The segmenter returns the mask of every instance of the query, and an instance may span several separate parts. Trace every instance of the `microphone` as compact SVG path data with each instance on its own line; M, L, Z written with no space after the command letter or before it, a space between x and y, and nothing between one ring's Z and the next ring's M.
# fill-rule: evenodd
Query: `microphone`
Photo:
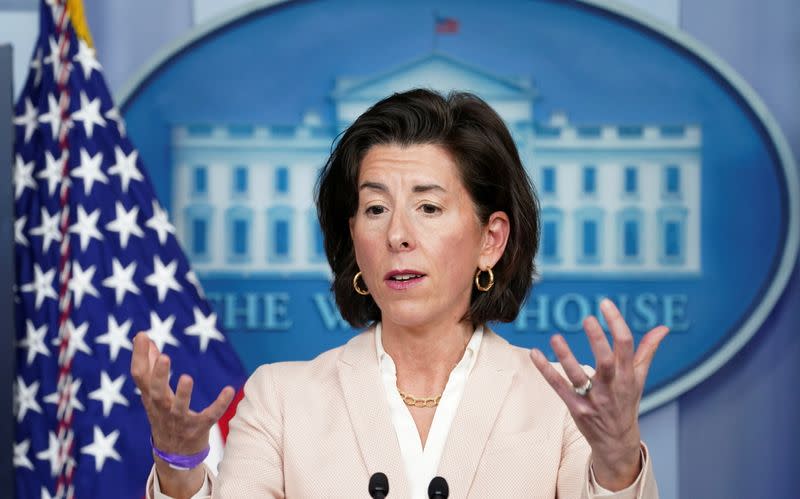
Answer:
M368 488L370 496L374 499L384 499L388 496L389 490L389 485L387 476L381 472L375 472L370 478Z
M440 476L435 476L431 481L428 488L428 495L429 499L435 499L439 498L443 499L447 499L449 495L449 488L447 483L445 479Z

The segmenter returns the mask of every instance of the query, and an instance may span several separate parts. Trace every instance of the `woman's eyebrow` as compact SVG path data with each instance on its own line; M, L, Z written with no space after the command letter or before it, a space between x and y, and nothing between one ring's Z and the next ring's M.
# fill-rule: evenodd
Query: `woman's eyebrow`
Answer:
M423 193L433 191L447 192L445 191L447 190L437 184L422 184L420 185L416 185L412 188L412 192L417 193ZM381 183L368 181L369 182L364 182L359 186L359 190L369 189L384 192L388 192L388 189L386 185Z
M359 186L359 191L366 189L388 192L388 188L384 184L376 182L364 182Z
M412 192L417 193L422 193L431 191L435 191L446 192L444 188L436 184L424 184L422 185L417 185L412 188Z

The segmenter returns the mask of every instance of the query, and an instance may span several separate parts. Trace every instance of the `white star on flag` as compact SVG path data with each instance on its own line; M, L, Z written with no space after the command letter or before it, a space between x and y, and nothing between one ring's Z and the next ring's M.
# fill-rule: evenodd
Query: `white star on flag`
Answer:
M25 468L32 470L34 469L33 464L27 456L30 446L30 439L26 439L21 442L14 444L13 455L13 466Z
M102 370L99 388L89 394L89 399L100 401L103 407L103 413L104 417L108 417L115 403L125 406L129 406L129 402L121 393L122 388L125 380L125 375L121 375L112 381L106 372Z
M96 58L95 50L86 43L83 39L79 39L79 44L78 53L72 58L82 66L85 79L88 79L93 69L99 70L103 68Z
M109 315L108 320L108 331L105 333L96 337L95 342L99 344L103 344L108 345L111 359L112 362L116 361L119 351L123 348L132 351L132 343L128 337L129 332L132 325L132 321L128 320L119 325L113 315Z
M112 107L105 113L105 117L110 120L116 122L119 133L121 137L125 137L126 133L126 128L124 119L121 116L119 111L117 107Z
M115 146L115 155L116 163L108 169L109 174L119 175L123 192L127 192L131 180L143 181L143 177L136 165L138 155L138 151L134 149L127 156L119 146Z
M26 188L37 189L36 181L33 178L34 161L25 163L21 155L17 154L13 178L13 182L15 187L15 200L19 198Z
M14 404L15 402L16 412L17 421L21 422L29 410L42 414L42 409L36 399L36 397L39 387L39 381L33 381L30 385L26 385L22 377L17 375Z
M26 97L24 103L25 110L24 113L13 118L13 124L25 127L25 136L24 140L27 144L37 127L38 115L38 110L32 103L30 99Z
M26 361L27 365L31 365L38 353L45 356L50 356L50 353L44 342L48 327L48 323L44 323L41 327L35 328L33 321L29 319L26 319L26 338L19 341L19 348L27 348L27 354Z
M78 392L82 383L82 379L75 379L74 381L70 380L69 382L68 395L68 407L72 409L83 411L85 408L78 398ZM60 392L56 391L42 398L44 402L56 405L59 405Z
M84 124L84 129L88 138L92 139L93 130L95 125L102 127L106 126L106 122L100 112L100 107L101 103L100 98L96 98L90 101L85 92L81 91L80 97L81 103L81 108L71 114L72 121L80 121Z
M102 233L96 227L100 214L100 208L94 210L91 214L87 214L82 204L78 206L77 215L78 221L69 227L69 232L79 235L81 251L85 251L92 238L99 240L103 239Z
M127 267L123 267L117 258L112 259L112 275L103 280L102 284L107 287L115 288L115 296L117 305L121 304L124 298L125 292L130 292L134 294L139 294L140 290L133 281L133 277L136 269L136 262L132 262Z
M59 347L64 336L67 336L68 340L66 354L68 359L72 359L77 351L81 351L87 355L92 355L92 351L85 341L85 336L88 330L89 322L87 321L76 327L75 327L71 318L66 321L66 327L60 332L58 337L53 339L52 343L54 346Z
M146 283L156 288L158 296L159 302L163 302L169 290L182 291L181 285L176 281L175 277L178 261L174 260L165 266L157 254L154 258L154 269L152 274L148 275L145 279Z
M120 243L123 249L126 249L130 236L144 237L144 233L136 222L138 215L139 208L136 206L132 207L130 211L126 211L122 203L118 201L115 203L116 219L106 225L107 230L119 233Z
M91 194L92 188L95 181L107 184L108 180L106 176L101 169L101 165L103 157L101 152L96 152L98 153L91 157L86 149L81 148L80 153L80 166L71 170L71 175L83 179L84 187L84 192L87 196Z
M151 325L150 329L146 332L151 340L155 343L159 351L163 352L163 348L167 344L178 347L180 344L178 340L172 335L171 330L175 320L173 315L168 316L166 319L162 320L155 312L151 311L150 314L150 321Z
M153 216L146 222L146 226L157 232L159 241L161 245L164 245L169 234L174 234L175 230L174 226L169 222L167 213L159 206L158 202L154 200L153 203Z
M45 154L46 168L40 171L36 176L38 179L47 179L48 189L48 195L52 196L56 190L63 178L63 170L64 163L62 160L66 155L55 158L49 150L45 150Z
M98 290L93 286L92 282L96 269L94 265L86 269L82 268L79 262L75 261L72 271L72 276L68 283L68 288L72 291L75 298L76 308L80 308L85 293L99 298Z
M61 232L59 228L60 219L58 211L51 216L48 212L46 207L42 206L41 211L41 225L31 229L29 233L33 236L43 236L43 252L47 252L52 242L60 242L62 238Z
M57 138L61 124L62 116L62 112L58 100L54 94L47 94L48 106L48 112L40 115L38 119L40 123L48 124L50 128L53 141Z
M224 337L216 327L217 315L212 312L206 317L198 307L193 308L194 319L195 323L185 329L185 334L192 336L197 336L200 342L200 348L201 352L205 352L209 344L210 340L224 341Z
M23 215L15 220L14 225L15 243L19 244L23 246L28 246L28 241L25 235L25 226L27 222L27 215Z
M120 434L119 430L115 430L105 436L96 424L94 427L94 438L93 443L81 448L80 452L94 456L95 458L96 471L100 473L106 460L110 458L118 461L122 461L121 457L114 448L114 446Z
M20 289L23 293L28 292L36 292L35 307L38 310L45 298L50 298L57 299L57 295L53 286L53 281L55 277L55 269L51 269L43 273L38 263L34 263L33 267L34 271L34 276L33 281L22 285Z
M62 465L62 460L61 447L59 441L54 432L50 431L48 434L48 440L49 444L46 450L41 451L36 454L36 459L49 461L52 476L56 476L60 472Z

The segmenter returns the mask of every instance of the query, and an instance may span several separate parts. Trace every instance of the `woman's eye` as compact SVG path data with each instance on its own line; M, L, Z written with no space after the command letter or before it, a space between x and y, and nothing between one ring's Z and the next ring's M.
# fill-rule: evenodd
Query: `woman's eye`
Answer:
M366 208L366 214L371 215L378 215L382 214L385 210L386 209L382 206L378 205L374 205Z
M431 204L424 204L423 206L422 204L422 209L425 214L435 214L441 211L439 207Z

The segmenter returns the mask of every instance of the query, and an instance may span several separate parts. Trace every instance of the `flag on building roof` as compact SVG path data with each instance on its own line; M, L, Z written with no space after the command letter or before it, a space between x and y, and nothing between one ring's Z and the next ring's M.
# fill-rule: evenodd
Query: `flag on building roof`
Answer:
M458 20L452 17L443 17L436 15L435 18L435 30L437 34L451 34L458 33L460 25Z
M40 29L25 86L15 106L15 135L13 176L15 208L17 371L14 383L16 431L13 460L17 498L71 497L142 498L147 474L152 464L148 421L129 371L133 335L145 330L161 350L173 359L173 385L182 372L195 378L192 408L199 409L208 405L225 385L241 387L246 373L203 294L202 289L176 239L165 209L159 204L137 151L127 137L124 121L107 88L83 15L80 0L41 0Z

